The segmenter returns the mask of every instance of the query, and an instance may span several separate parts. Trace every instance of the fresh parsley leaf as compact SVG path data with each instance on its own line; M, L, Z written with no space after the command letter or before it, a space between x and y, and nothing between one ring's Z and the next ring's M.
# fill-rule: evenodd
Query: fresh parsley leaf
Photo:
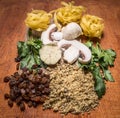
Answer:
M104 60L108 65L109 66L114 66L114 62L116 57L116 54L114 50L110 49L106 50L104 50Z
M95 79L95 90L98 96L98 98L101 98L103 94L104 96L106 89L104 81L102 78L102 76L100 72L100 67L99 66L95 66L97 67L93 70L95 71L92 71L93 76Z
M97 76L96 75L95 82L95 90L97 94L99 99L105 94L106 89L104 81L101 77Z
M105 79L109 81L114 82L114 80L112 76L110 71L108 70L104 70L104 75Z
M30 56L28 54L24 59L23 57L21 61L20 62L20 68L28 67L27 66L30 60Z
M25 42L19 41L17 44L18 54L20 58L24 58L28 53L29 52L29 48Z

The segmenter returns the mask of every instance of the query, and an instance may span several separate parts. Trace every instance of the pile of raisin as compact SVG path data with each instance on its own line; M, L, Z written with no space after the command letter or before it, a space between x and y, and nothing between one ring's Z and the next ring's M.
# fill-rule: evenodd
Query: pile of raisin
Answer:
M20 73L16 72L12 75L4 78L4 82L9 82L10 91L9 94L7 92L4 96L6 100L7 98L8 102L8 104L11 108L15 102L18 106L19 106L21 111L24 111L25 109L25 102L28 106L29 107L36 107L40 104L44 103L45 100L48 99L48 96L50 92L50 90L49 85L50 81L49 77L50 78L49 74L45 73L44 69L42 68L41 68L37 70L37 71L25 69Z

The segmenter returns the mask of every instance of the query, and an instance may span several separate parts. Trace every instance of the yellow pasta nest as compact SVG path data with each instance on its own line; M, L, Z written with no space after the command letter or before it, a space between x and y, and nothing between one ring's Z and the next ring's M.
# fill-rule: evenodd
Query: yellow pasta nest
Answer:
M103 19L96 16L90 15L84 15L81 20L81 21L80 25L83 31L84 35L90 37L94 37L101 38L101 36L103 32L104 27L103 20Z
M75 3L73 2L69 2L68 4L65 2L61 2L61 4L65 7L58 8L58 9L53 12L55 12L54 15L54 21L58 28L62 27L61 26L61 25L65 25L71 22L74 22L79 23L82 16L82 14L85 10L86 9L82 6L76 6L72 5Z
M48 28L49 23L50 25L50 20L52 16L52 14L45 12L47 11L41 10L32 10L32 12L27 14L27 19L26 17L25 23L28 27L37 31L42 31Z

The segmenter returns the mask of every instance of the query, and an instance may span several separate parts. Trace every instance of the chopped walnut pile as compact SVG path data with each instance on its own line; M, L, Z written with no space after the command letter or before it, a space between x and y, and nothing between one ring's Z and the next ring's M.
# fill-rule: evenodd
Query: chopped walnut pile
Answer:
M49 96L49 100L45 101L45 102L43 105L43 109L46 109L51 108L55 111L58 111L63 114L71 113L75 114L87 112L95 108L98 104L98 97L95 92L94 89L94 82L93 77L91 73L85 73L75 65L65 64L60 64L53 68L51 67L47 68L50 73L51 77L49 78L51 79L50 86L51 91Z

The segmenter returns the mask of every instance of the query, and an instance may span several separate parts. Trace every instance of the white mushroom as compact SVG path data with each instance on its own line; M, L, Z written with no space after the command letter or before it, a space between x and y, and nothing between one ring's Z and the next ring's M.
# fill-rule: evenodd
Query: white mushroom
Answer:
M63 36L63 33L61 32L53 32L52 31L51 36L52 39L57 41L62 40Z
M41 39L44 45L52 43L55 43L55 41L51 40L51 37L50 36L52 32L56 30L56 28L57 28L55 24L51 24L46 31L42 32L41 37Z
M64 51L63 58L65 60L69 63L72 64L73 63L78 59L79 55L79 51L76 47L72 46L71 46L66 50Z
M63 33L63 38L67 40L72 40L78 37L82 34L82 30L80 26L76 23L74 22L72 22L67 25L68 26L63 27L61 32Z
M78 60L82 63L88 63L91 59L92 55L90 49L82 43L76 40L69 41L64 39L62 39L62 40L58 42L58 47L61 49L63 45L67 45L70 44L79 50L79 56Z
M63 39L61 40L57 43L57 44L60 49L61 47L62 49L63 45L72 44L72 42L75 40L70 41Z
M72 45L76 47L78 50L79 48L80 55L78 59L81 63L88 63L91 59L92 55L90 50L87 46L80 42L76 40L75 39L72 43Z

